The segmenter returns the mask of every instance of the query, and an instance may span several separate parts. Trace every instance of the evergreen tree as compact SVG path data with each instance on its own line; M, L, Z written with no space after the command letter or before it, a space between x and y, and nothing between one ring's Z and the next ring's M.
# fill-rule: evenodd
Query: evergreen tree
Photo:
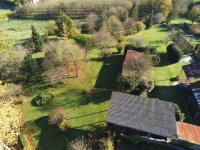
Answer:
M56 24L57 28L55 31L56 35L59 37L67 37L68 35L68 34L72 28L73 26L73 20L64 13L65 12L60 11L58 18L56 21L55 26Z
M200 11L199 8L194 6L188 13L187 16L187 20L189 20L193 23L192 24L199 19L199 15Z
M134 21L138 21L139 20L138 17L138 10L139 12L138 6L136 2L134 2L133 5L129 11L129 17L134 19Z
M42 50L43 43L43 39L42 38L36 30L34 26L31 26L32 34L32 39L34 46L34 51L37 52L41 52Z
M29 80L31 79L35 80L36 79L39 72L39 70L37 62L36 63L35 59L33 59L31 54L29 52L24 58L23 63L22 61L21 71L25 78Z
M147 29L150 29L153 25L153 10L149 18L149 20L148 20L146 25Z
M178 15L180 8L180 0L172 0L172 5L173 3L171 12L169 12L166 18L166 21L169 22L174 19L178 17Z

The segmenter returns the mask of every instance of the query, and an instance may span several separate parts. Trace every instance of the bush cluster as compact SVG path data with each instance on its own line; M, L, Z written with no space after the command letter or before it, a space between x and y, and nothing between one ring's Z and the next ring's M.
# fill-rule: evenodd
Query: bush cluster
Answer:
M124 55L126 55L128 49L129 50L134 50L140 52L142 52L146 54L153 55L157 55L157 49L154 47L147 47L149 46L145 47L137 47L131 44L127 44L124 49Z
M177 121L183 121L185 118L185 114L181 112L181 111L178 105L174 104L175 112L175 116Z
M123 43L122 43L118 43L116 47L119 53L121 53L122 49L123 51L124 45Z
M51 92L47 91L45 91L39 94L33 99L36 105L41 106L42 106L49 103L53 100L54 96Z
M48 116L48 123L51 125L64 126L62 125L67 123L65 123L65 119L67 115L64 107L59 107L55 109L50 112Z
M175 63L177 62L182 58L183 54L182 50L176 45L177 44L172 43L171 44L167 46L167 52L169 61Z

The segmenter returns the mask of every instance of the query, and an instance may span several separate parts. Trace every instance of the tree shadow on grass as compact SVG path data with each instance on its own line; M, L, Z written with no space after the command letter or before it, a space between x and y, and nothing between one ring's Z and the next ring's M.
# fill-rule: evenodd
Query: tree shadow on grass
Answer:
M31 127L31 132L34 139L38 140L38 143L35 149L38 150L63 150L67 149L67 139L70 141L75 139L87 133L87 131L82 130L68 127L66 132L61 132L57 126L49 125L48 122L48 118L47 116L43 116L43 117L37 119L33 122L28 122L30 129Z
M160 62L157 66L157 67L161 67L171 65L172 63L168 61L168 58L167 53L158 53L158 54L160 57Z
M110 99L111 98L112 90L113 89L99 89L95 88L91 90L92 92L92 93L88 95L84 92L79 95L80 97L78 101L78 104L81 105L86 105L90 103L97 104L104 102Z
M116 80L118 76L121 72L123 63L124 57L123 55L114 55L112 56L107 58L97 59L89 59L92 61L103 61L103 64L98 75L96 82L94 87L97 88L112 89L116 89Z
M0 9L8 9L12 11L14 10L14 5L8 3L2 2L0 2Z

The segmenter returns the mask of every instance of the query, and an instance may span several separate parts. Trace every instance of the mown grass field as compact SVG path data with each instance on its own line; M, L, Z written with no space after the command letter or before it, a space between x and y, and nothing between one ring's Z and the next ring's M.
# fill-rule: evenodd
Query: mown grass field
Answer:
M90 61L84 64L84 68L81 75L77 78L72 78L67 81L66 85L59 85L55 88L49 87L47 83L31 83L25 85L25 96L27 97L27 101L22 105L20 107L25 120L25 123L28 127L30 132L33 139L33 143L37 148L41 147L43 149L65 149L66 143L67 143L66 138L70 139L70 140L78 137L87 132L93 126L100 125L105 126L105 119L109 103L110 96L112 91L116 88L115 80L120 71L123 58L122 55L115 54L110 58L103 59L103 60L98 57L99 50L95 49L89 54ZM69 126L66 133L61 133L54 127L48 125L47 118L48 113L53 109L60 106L64 106L68 114L67 121ZM37 107L31 105L31 100L38 92L48 89L55 94L55 98L53 102L47 106ZM91 95L86 95L85 92L86 89L91 89L92 93Z
M47 150L61 150L66 149L67 139L70 140L74 139L82 135L86 135L91 128L98 125L105 126L105 119L112 90L116 90L116 79L120 72L124 58L123 53L118 54L116 49L113 49L113 57L101 59L98 55L100 51L97 49L93 49L88 56L88 61L83 64L83 68L79 77L77 78L72 78L68 79L66 84L55 87L50 86L46 81L41 82L29 83L24 83L25 102L23 105L19 105L24 119L24 122L29 132L29 140L32 144L34 148L38 150L42 149ZM199 122L191 120L187 114L185 107L183 104L177 87L173 86L173 78L178 75L185 79L185 74L181 71L181 66L188 64L186 63L180 63L172 64L167 60L166 47L167 46L164 40L163 41L165 34L170 30L163 26L155 26L151 29L142 31L132 36L126 37L124 42L127 43L126 39L130 37L142 37L146 39L148 45L157 47L157 49L161 58L161 63L151 71L150 78L156 83L153 92L143 95L148 97L173 102L179 105L181 109L186 115L186 122L192 123L200 125ZM48 20L27 20L12 20L8 21L0 20L0 29L3 29L9 36L9 37L17 42L22 42L31 36L30 26L33 25L38 29L41 34L45 34L45 28ZM67 119L68 127L67 131L63 133L59 132L57 127L48 125L47 114L53 109L60 106L65 107L68 115ZM54 101L48 105L40 107L36 107L31 105L32 98L42 91L47 89L53 93L54 93L55 97ZM43 53L34 54L34 58L38 58L43 57ZM86 89L90 89L93 93L90 95L84 94Z

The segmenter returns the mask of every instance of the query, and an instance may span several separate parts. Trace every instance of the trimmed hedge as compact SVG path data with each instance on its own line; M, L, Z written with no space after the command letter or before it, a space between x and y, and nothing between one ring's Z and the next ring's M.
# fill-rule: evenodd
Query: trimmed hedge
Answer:
M34 101L36 105L41 106L42 106L49 103L54 99L54 95L48 91L45 91L41 93L36 96L33 100Z
M182 50L175 44L173 43L167 46L167 48L168 60L173 63L176 63L182 58L183 54Z
M124 55L126 55L128 49L129 50L134 50L140 52L144 52L142 53L153 55L157 55L157 49L154 47L147 47L149 46L145 47L136 47L131 44L127 44L124 49Z

